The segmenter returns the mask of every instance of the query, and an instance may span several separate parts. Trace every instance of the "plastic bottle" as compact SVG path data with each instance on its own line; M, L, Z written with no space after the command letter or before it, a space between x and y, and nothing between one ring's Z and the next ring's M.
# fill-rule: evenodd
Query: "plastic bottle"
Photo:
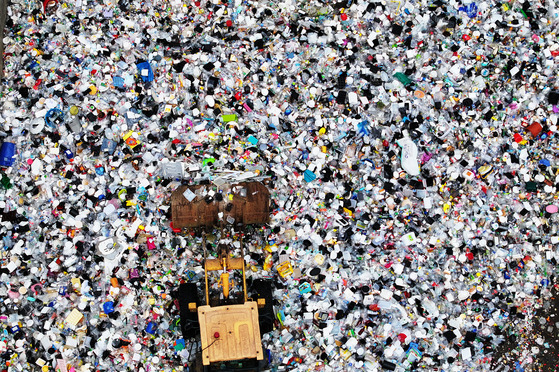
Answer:
M75 134L80 134L82 130L82 126L80 118L79 119L79 114L80 110L78 106L71 106L68 113L69 115L65 116L68 118L67 123L71 131Z

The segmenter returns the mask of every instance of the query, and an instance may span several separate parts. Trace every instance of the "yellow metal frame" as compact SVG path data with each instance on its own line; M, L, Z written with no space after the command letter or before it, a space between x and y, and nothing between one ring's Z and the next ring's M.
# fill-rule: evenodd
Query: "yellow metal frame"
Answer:
M241 235L240 246L241 244L241 252L242 268L243 286L244 302L247 302L247 293L246 278L245 271L244 254L243 239Z
M204 255L205 275L205 289L206 305L210 306L209 305L209 297L208 282L207 265L207 261L208 263L207 256L206 243L205 232L203 235L203 245Z
M242 274L243 288L243 298L245 303L248 300L247 291L245 267L244 256L243 238L240 239L241 251L241 258L233 258L229 256L229 252L221 253L219 259L208 259L207 255L205 233L203 236L204 259L205 277L205 287L206 305L209 305L209 287L208 272L213 271L224 271L220 276L220 281L224 296L228 299L230 286L229 275L226 271L229 270L241 270Z

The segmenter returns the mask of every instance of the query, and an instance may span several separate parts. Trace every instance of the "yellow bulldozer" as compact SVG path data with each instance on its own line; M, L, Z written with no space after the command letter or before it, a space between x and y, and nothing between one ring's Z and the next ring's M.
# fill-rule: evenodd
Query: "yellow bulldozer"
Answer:
M235 249L240 249L240 257L233 257L231 240L226 244L207 244L205 230L219 228L222 232L236 229L244 232L247 225L260 225L268 222L270 211L270 193L261 182L243 182L217 186L209 183L204 185L182 186L175 190L171 197L171 209L173 230L193 230L202 235L204 255L204 283L189 282L181 284L177 293L180 310L181 329L185 339L200 337L200 349L196 354L195 371L258 371L265 370L268 363L268 357L262 348L262 335L272 330L274 319L271 281L260 279L251 281L248 286L245 271L243 240L242 235L235 242ZM208 253L208 248L216 250L214 255ZM200 299L199 293L204 293L204 300Z

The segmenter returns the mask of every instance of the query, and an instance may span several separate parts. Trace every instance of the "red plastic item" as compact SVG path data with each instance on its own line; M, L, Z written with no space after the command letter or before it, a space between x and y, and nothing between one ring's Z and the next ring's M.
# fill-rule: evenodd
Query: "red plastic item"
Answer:
M523 140L522 136L518 133L515 133L514 136L514 141L517 143L521 142Z
M156 247L155 242L153 237L148 237L146 240L146 244L148 249L151 250L156 249Z
M346 15L345 13L341 15L341 19L342 21L346 21L348 18L347 13Z
M47 13L48 10L55 9L58 5L58 0L44 0L43 3L43 9L44 13Z
M173 224L171 221L170 226L171 230L175 233L180 233L181 231L181 229L175 228L174 229Z
M526 129L528 131L535 137L540 134L543 128L542 127L540 123L535 122L528 126Z
M233 23L231 20L227 20L226 22L226 26L228 27L232 27Z

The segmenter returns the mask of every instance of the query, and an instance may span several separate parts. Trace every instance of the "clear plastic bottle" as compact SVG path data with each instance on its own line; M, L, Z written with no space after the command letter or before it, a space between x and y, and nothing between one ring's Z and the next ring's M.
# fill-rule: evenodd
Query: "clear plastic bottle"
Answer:
M67 121L67 123L70 129L74 134L79 135L81 132L83 128L82 127L81 121L79 116L80 110L78 106L72 105L68 111L68 115L66 115Z

